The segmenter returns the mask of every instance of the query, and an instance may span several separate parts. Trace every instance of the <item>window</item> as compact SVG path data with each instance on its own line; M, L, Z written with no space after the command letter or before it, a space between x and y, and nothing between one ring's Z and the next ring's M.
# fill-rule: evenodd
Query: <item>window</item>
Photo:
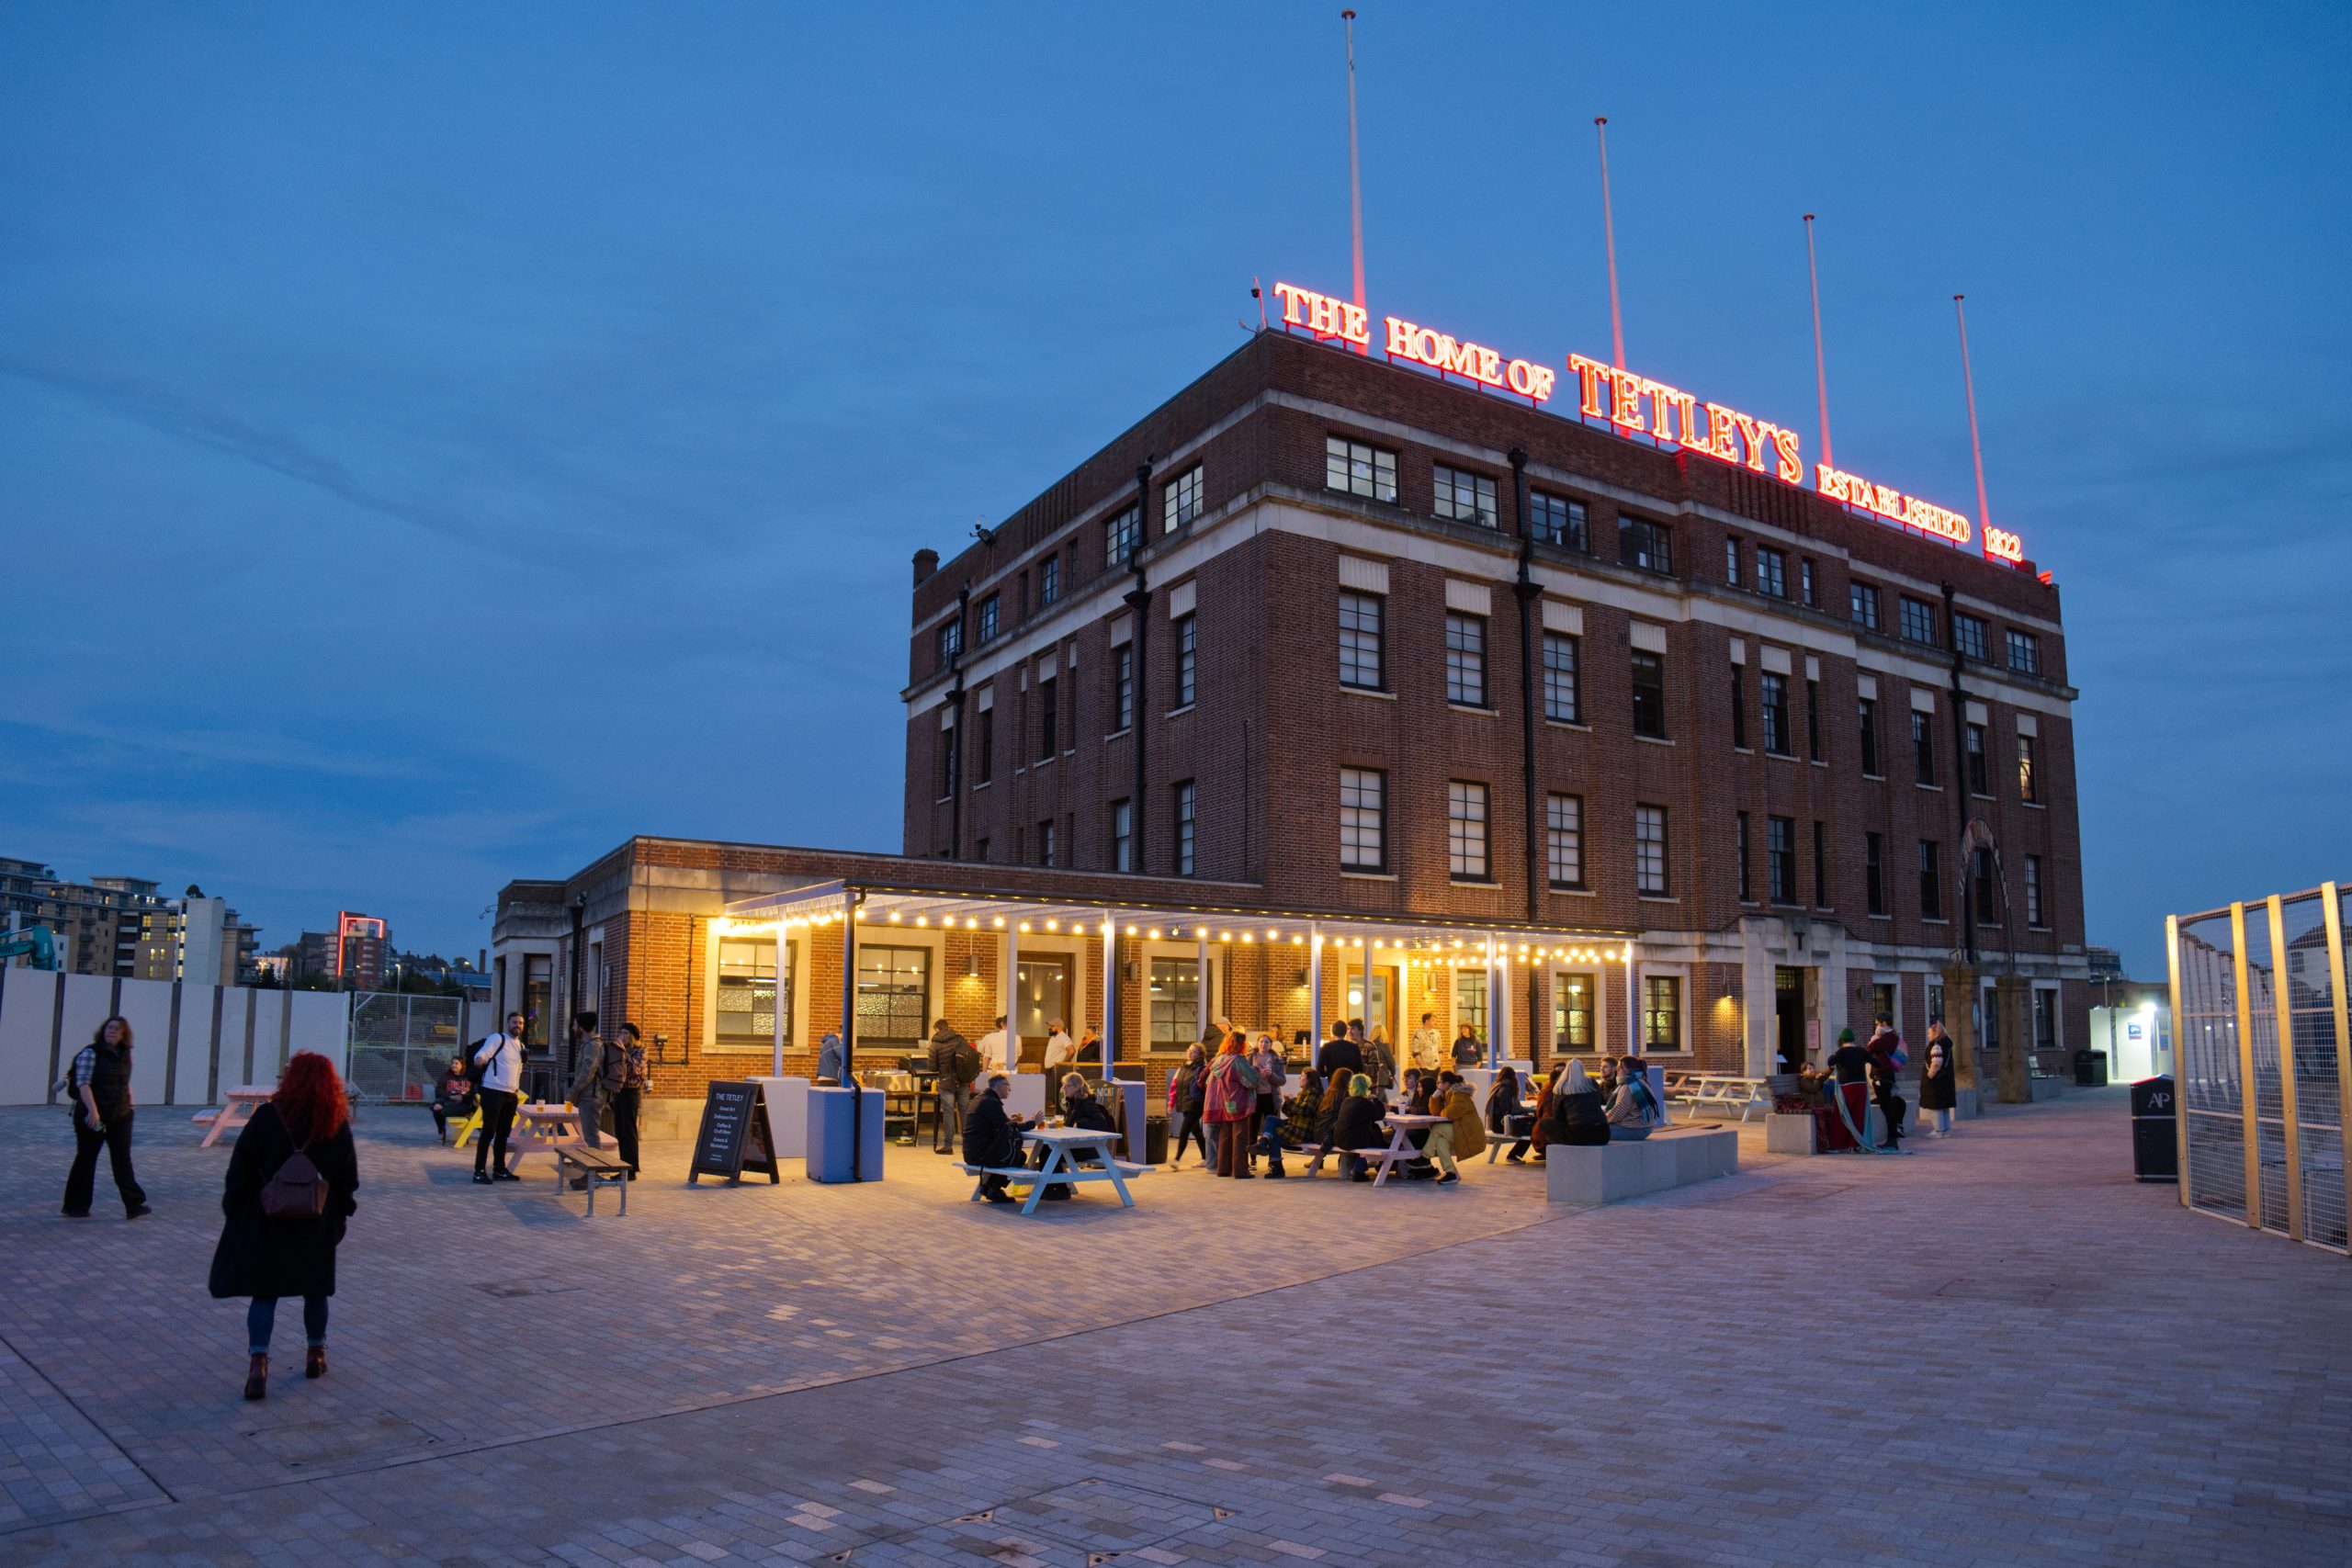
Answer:
M1051 819L1041 821L1038 827L1037 840L1038 865L1049 867L1057 865L1057 823Z
M1132 805L1128 799L1119 799L1111 805L1111 846L1110 863L1113 870L1123 873L1132 871Z
M1370 690L1385 690L1385 600L1378 595L1343 591L1339 597L1340 679L1343 686Z
M1449 867L1451 877L1462 880L1483 880L1488 877L1487 833L1488 815L1488 788L1485 784L1449 781Z
M2018 761L2019 797L2022 803L2039 803L2038 767L2038 740L2034 735L2020 734L2018 739Z
M2054 1052L2058 1049L2057 1015L2058 992L2052 989L2036 987L2032 994L2032 1009L2035 1048L2040 1052Z
M993 768L994 711L992 707L981 710L978 716L976 766L978 784L992 783Z
M1800 561L1801 599L1806 607L1819 608L1816 581L1815 564L1810 558Z
M1979 847L1972 852L1970 871L1975 919L1980 925L1998 925L2000 917L1993 856L1990 848Z
M936 631L938 664L942 669L951 664L961 653L963 643L963 628L959 618L944 624Z
M1643 981L1643 1018L1645 1054L1678 1053L1683 1049L1681 1021L1682 981L1679 976L1645 976Z
M1487 975L1484 970L1464 968L1455 971L1455 1021L1471 1025L1475 1037L1483 1042L1487 1036L1488 1022L1487 998Z
M1203 508L1203 471L1197 464L1170 483L1164 491L1163 508L1163 532L1172 532L1195 521L1201 514Z
M2032 634L2012 629L2006 632L2007 664L2010 671L2029 675L2039 676L2041 672L2038 638Z
M1736 880L1738 900L1744 903L1753 902L1753 892L1750 870L1750 817L1743 810L1736 815Z
M1565 723L1581 723L1577 670L1578 642L1573 636L1546 632L1542 639L1543 710L1547 720Z
M717 1045L771 1049L781 1009L786 1043L790 1043L790 975L778 976L776 941L726 938L718 942L714 1032Z
M991 639L998 634L1000 615L1000 595L992 593L981 602L978 610L978 640L983 644Z
M1486 663L1487 620L1482 616L1448 613L1445 623L1446 688L1449 704L1485 707L1487 701Z
M1666 739L1664 676L1662 654L1635 649L1632 654L1633 727L1635 735L1655 739Z
M1744 676L1742 665L1733 664L1728 671L1732 743L1736 749L1746 750L1749 746L1744 694Z
M1862 773L1867 776L1876 777L1883 776L1879 755L1877 716L1877 703L1873 698L1860 699L1860 733Z
M1128 564L1140 542L1140 510L1136 507L1130 507L1108 520L1105 525L1105 554L1108 567L1115 569Z
M1122 643L1112 649L1111 708L1107 733L1114 734L1131 728L1134 716L1134 650L1131 643Z
M1149 964L1148 1024L1148 1049L1156 1053L1182 1053L1201 1038L1199 1010L1199 978L1197 959L1191 957L1154 957Z
M1741 552L1739 541L1736 538L1725 538L1725 581L1728 586L1738 587L1741 583Z
M1040 607L1053 604L1058 598L1060 570L1059 557L1056 555L1046 558L1040 566Z
M1919 840L1918 845L1918 895L1921 916L1924 919L1939 920L1945 917L1941 891L1939 845L1933 840Z
M1058 745L1058 724L1057 682L1054 678L1040 680L1038 686L1040 747L1037 755L1039 761L1050 761L1057 755Z
M2041 870L2042 861L2040 855L2028 855L2024 858L2023 870L2024 897L2027 923L2030 928L2045 928L2048 924L2043 901Z
M1376 873L1385 870L1385 774L1377 771L1342 768L1340 773L1340 864L1342 869Z
M1536 541L1589 553L1590 546L1587 507L1584 503L1536 491L1530 496L1530 527Z
M1644 805L1635 807L1635 863L1637 893L1663 897L1668 895L1668 822L1666 807Z
M1673 572L1670 530L1664 525L1635 518L1620 516L1620 564L1666 574Z
M1757 589L1759 592L1778 598L1787 599L1787 558L1784 551L1758 547L1756 555Z
M1867 911L1873 917L1885 917L1886 909L1883 852L1883 836L1876 832L1865 833L1865 869Z
M1826 825L1817 819L1813 822L1813 861L1814 901L1816 907L1826 908L1830 905L1826 862Z
M1175 618L1173 629L1176 651L1175 671L1175 709L1192 706L1196 700L1196 667L1197 663L1196 618L1192 613Z
M910 1048L926 1038L930 1021L928 988L930 953L927 948L873 945L862 941L858 943L855 1015L856 1040L860 1047L899 1044Z
M1935 608L1926 602L1905 596L1900 602L1901 625L1900 633L1905 640L1929 646L1939 646Z
M1581 798L1573 795L1552 794L1547 796L1546 818L1548 881L1555 889L1572 889L1583 886L1581 868Z
M1434 511L1438 517L1476 524L1491 528L1498 526L1496 481L1489 477L1437 464L1434 468Z
M1879 592L1875 587L1857 582L1849 584L1849 606L1851 622L1867 629L1876 631L1881 626Z
M990 840L985 836L978 839L976 859L984 863L990 860Z
M1174 872L1176 875L1189 876L1194 874L1196 822L1195 818L1196 795L1194 782L1187 779L1173 785L1174 855Z
M1327 437L1327 488L1390 503L1397 500L1397 460L1395 453L1333 436Z
M1017 577L1017 616L1020 621L1025 622L1030 613L1030 593L1031 573L1027 570L1022 570Z
M1792 755L1788 706L1787 676L1766 671L1761 678L1764 750L1776 755Z
M1965 658L1982 662L1989 660L1988 630L1986 622L1978 616L1956 610L1952 618L1955 649Z
M1599 976L1589 972L1555 972L1553 985L1555 1049L1563 1053L1590 1053L1596 1049L1594 1023L1599 1004Z
M1915 777L1917 784L1933 787L1937 783L1931 715L1914 708L1910 716L1912 739L1915 757Z
M1770 901L1777 904L1796 904L1794 830L1792 818L1775 816L1768 818L1768 885Z
M957 791L960 754L958 726L947 726L940 730L938 739L939 760L940 763L938 798L945 799L953 796Z
M1977 795L1989 795L1989 764L1985 725L1970 723L1965 725L1966 765L1968 783L1971 793Z
M1815 763L1823 761L1821 732L1819 723L1819 682L1810 679L1806 682L1806 717L1808 759Z

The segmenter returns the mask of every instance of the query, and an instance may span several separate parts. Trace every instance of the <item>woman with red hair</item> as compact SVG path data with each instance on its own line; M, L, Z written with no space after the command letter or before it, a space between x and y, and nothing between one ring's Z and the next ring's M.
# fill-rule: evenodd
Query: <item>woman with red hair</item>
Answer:
M238 1137L227 1173L223 1202L226 1223L210 1269L209 1290L213 1298L249 1297L248 1327L250 1359L244 1398L265 1398L268 1351L279 1296L300 1295L307 1341L306 1379L325 1375L324 1340L330 1298L334 1292L334 1258L359 1186L345 1089L331 1061L317 1053L300 1052L289 1058L273 1099L255 1111Z

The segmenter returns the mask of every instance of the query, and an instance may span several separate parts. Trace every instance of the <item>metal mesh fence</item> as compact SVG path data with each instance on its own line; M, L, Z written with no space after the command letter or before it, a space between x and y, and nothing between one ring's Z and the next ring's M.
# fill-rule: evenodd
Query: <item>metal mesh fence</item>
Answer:
M2230 917L2225 913L2181 923L2175 959L2182 1013L2176 1024L2180 1080L2176 1089L2187 1124L2188 1159L2183 1170L2189 1201L2195 1207L2242 1217L2246 1202L2244 1137L2236 1004L2235 946Z
M2335 992L2324 901L2316 894L2282 901L2287 1003L2291 1036L2291 1070L2305 1239L2339 1249L2347 1247L2342 1089L2335 1040Z
M465 998L401 993L355 993L353 999L348 1081L353 1097L373 1102L429 1100L440 1073L468 1038Z

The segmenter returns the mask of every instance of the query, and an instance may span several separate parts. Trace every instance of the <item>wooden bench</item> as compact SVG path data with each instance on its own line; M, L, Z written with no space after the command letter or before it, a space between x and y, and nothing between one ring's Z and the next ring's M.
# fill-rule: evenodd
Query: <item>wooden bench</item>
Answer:
M616 1183L620 1190L618 1214L626 1216L628 1182L628 1169L615 1153L583 1145L558 1145L554 1150L559 1182L565 1180L567 1171L575 1168L586 1180L587 1215L593 1217L596 1193L600 1186Z
M1124 1180L1151 1172L1157 1168L1113 1159L1108 1166L1081 1167L1043 1170L1032 1167L989 1168L958 1162L955 1168L976 1178L976 1185L967 1201L981 1201L989 1177L1005 1177L1008 1186L1019 1185L1032 1189L1023 1206L1023 1213L1034 1213L1044 1188L1059 1185L1069 1189L1074 1196L1077 1184L1088 1181L1114 1181L1125 1207L1134 1206L1124 1189Z
M1770 1111L1772 1101L1767 1080L1730 1075L1687 1074L1667 1088L1667 1100L1693 1109L1708 1107L1728 1111L1737 1108L1742 1124L1754 1111Z
M193 1125L199 1127L209 1127L217 1121L220 1113L219 1108L201 1110L190 1117Z

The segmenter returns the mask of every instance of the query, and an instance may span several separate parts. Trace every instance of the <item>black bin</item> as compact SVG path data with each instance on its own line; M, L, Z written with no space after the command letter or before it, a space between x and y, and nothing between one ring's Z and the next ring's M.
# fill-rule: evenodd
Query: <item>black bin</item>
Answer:
M1147 1119L1144 1138L1145 1163L1156 1166L1164 1165L1168 1158L1169 1121L1162 1116Z
M2159 1076L2133 1082L2131 1086L2132 1137L2134 1177L2140 1181L2178 1181L2177 1105L2173 1077Z
M2074 1061L2077 1087L2106 1087L2109 1082L2108 1059L2105 1053L2088 1048L2076 1051Z

